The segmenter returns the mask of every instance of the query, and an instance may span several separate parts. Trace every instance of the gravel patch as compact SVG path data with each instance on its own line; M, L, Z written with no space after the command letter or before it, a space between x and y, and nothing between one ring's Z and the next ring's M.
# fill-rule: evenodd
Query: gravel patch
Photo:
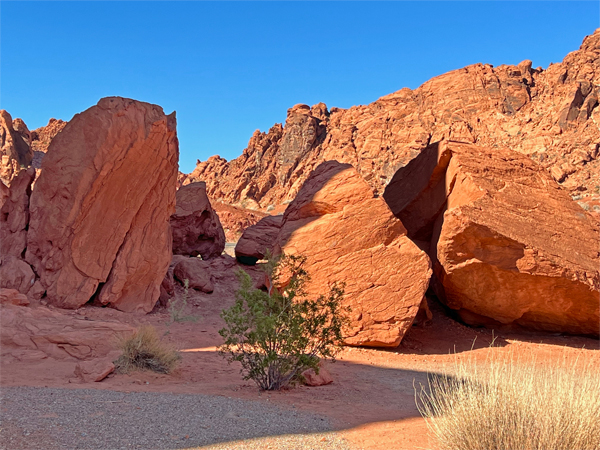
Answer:
M284 449L348 449L346 442L331 432L332 428L326 417L258 402L218 396L170 394L162 393L129 393L101 390L77 390L46 388L13 387L0 389L0 449L12 450L23 449L142 449L177 449L207 446L211 449L256 449L261 448Z

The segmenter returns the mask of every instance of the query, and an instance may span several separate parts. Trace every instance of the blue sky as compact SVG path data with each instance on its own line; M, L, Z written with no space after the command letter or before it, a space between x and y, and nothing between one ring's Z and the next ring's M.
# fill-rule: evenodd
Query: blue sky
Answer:
M577 49L584 37L600 25L600 2L542 2L298 2L226 3L192 2L1 2L0 107L25 120L30 129L45 125L50 117L67 119L95 104L103 96L119 95L158 104L168 113L177 110L182 172L192 171L196 161L217 154L229 159L239 156L256 128L265 131L275 123L285 121L287 108L299 103L325 102L330 108L366 104L403 87L415 88L433 76L474 63L515 64L530 58L535 67L561 61L567 53Z

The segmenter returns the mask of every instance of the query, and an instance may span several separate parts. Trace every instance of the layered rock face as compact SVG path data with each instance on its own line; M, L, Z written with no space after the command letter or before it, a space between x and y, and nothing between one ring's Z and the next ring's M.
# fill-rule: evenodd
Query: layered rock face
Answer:
M0 180L9 186L13 178L17 176L20 170L27 167L31 164L33 157L33 152L30 147L31 141L31 137L29 131L24 123L21 119L17 119L13 120L10 114L4 110L0 110Z
M172 240L168 218L174 212L178 157L175 115L166 116L158 106L117 97L104 98L95 106L75 116L52 141L31 197L26 259L34 268L46 293L48 303L65 308L77 308L90 300L126 311L150 312L159 296L159 288L172 257Z
M428 286L431 273L429 257L407 238L403 224L395 218L383 200L375 197L370 187L352 166L331 160L319 166L309 177L296 198L287 208L274 247L275 253L300 254L307 257L306 269L312 277L307 290L310 295L328 294L330 285L335 282L345 283L344 303L352 309L352 327L345 342L350 345L396 347L413 322Z
M1 308L0 321L0 355L4 358L13 358L17 360L32 361L50 358L61 360L69 359L86 360L107 356L114 351L115 338L129 337L136 330L128 325L117 322L92 321L78 318L45 308L31 308L23 306L16 306L18 301L18 294L6 295L11 290L5 289L0 289L0 299L5 300Z
M545 170L526 156L510 150L450 142L444 145L433 145L397 173L385 192L384 197L397 217L401 218L411 237L422 240L431 239L431 253L434 264L436 294L451 308L457 310L465 322L475 325L518 325L531 329L593 335L599 335L600 261L598 253L600 234L597 222L571 199L566 190L560 188Z
M225 245L225 234L217 214L212 208L206 193L206 186L204 182L197 182L181 187L176 194L176 209L170 220L173 237L173 253L178 255L201 256L205 260L219 255L223 252Z
M245 202L265 208L292 200L312 170L324 160L335 160L352 164L375 191L380 194L399 168L404 166L430 144L446 139L492 147L507 147L529 156L550 172L555 179L574 194L585 196L596 194L600 147L598 88L600 84L600 30L585 39L580 49L567 55L562 63L552 65L546 70L532 68L529 60L515 66L505 65L495 68L486 64L475 64L431 79L414 91L406 88L381 98L370 105L353 107L347 110L332 108L329 112L323 103L311 107L299 104L289 110L285 126L275 125L266 133L256 132L241 156L229 162L215 155L199 165L183 182L206 181L208 195L213 199L231 203Z

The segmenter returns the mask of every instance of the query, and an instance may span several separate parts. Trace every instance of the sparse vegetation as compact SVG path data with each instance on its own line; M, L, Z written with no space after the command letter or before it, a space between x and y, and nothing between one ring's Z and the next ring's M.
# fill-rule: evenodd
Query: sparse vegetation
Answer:
M463 450L548 450L598 450L600 446L600 376L596 367L582 361L568 365L566 356L561 363L550 366L538 364L534 357L516 357L512 355L502 357L498 356L482 365L478 365L473 362L457 362L447 375L431 375L428 388L422 387L417 394L417 404L431 431L437 437L442 449Z
M187 307L189 296L189 280L185 278L183 288L184 286L184 291L180 300L175 297L171 298L169 302L169 308L168 308L171 320L171 323L176 322L182 322L189 321L196 322L198 318L192 315L184 314Z
M133 370L149 370L160 373L169 373L174 369L181 358L178 352L171 346L161 341L157 333L155 328L149 325L146 325L139 328L134 335L123 339L119 342L119 346L123 353L114 363L118 372L123 373L128 373Z
M252 379L262 390L278 390L297 380L303 371L309 368L318 369L320 358L334 358L341 347L342 339L342 329L346 322L345 309L341 305L343 286L332 285L327 296L322 295L316 299L308 299L304 289L309 276L303 267L306 259L298 256L284 256L278 259L270 258L264 265L267 283L266 291L256 289L250 276L243 269L237 272L241 287L236 293L236 303L230 308L223 311L221 315L227 325L218 332L226 340L218 350L230 362L241 362L244 379Z

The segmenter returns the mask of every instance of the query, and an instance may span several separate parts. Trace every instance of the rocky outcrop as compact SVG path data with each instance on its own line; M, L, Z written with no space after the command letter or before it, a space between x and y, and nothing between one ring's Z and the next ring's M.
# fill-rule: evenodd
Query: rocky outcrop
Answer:
M21 119L17 119L13 120L10 114L4 110L0 110L0 180L7 185L11 184L13 178L16 177L22 168L26 168L31 164L33 157L33 153L30 146L30 136L29 131Z
M31 197L26 259L34 268L46 293L48 303L65 308L77 308L90 300L125 311L149 312L159 297L159 287L167 270L172 254L169 218L174 211L178 156L175 115L166 116L158 106L117 97L104 98L95 106L75 116L52 141Z
M43 158L49 147L52 140L59 132L63 130L68 123L62 120L51 118L46 126L35 129L31 133L31 147L33 151L33 159L32 164L36 169L40 169Z
M266 216L254 225L246 229L235 247L235 254L238 261L244 264L253 265L259 260L263 259L269 251L272 255L274 245L282 225L283 219L283 215L277 216Z
M247 209L225 204L221 202L212 202L213 209L217 214L225 232L226 242L237 242L247 228L259 222L264 217L268 215L260 211Z
M206 186L204 182L197 182L180 187L176 195L176 209L170 220L173 238L173 253L178 255L195 256L201 255L204 260L220 255L223 251L225 246L225 234L218 216L212 208L206 193Z
M26 170L21 170L13 180L11 185L8 191L8 195L0 209L0 265L3 264L3 260L8 256L23 257L27 244L27 231L29 220L29 206L31 191L31 186L35 178L35 171L32 167Z
M50 358L61 360L69 359L86 360L103 357L114 351L117 339L129 336L135 331L131 326L117 322L91 321L43 308L32 308L3 303L0 316L0 349L2 358L12 357L18 360L27 361L32 361ZM0 289L1 298L6 290Z
M46 153L52 140L60 132L64 129L68 122L58 119L51 118L47 125L36 129L31 132L31 145L33 150Z
M382 199L375 197L370 187L352 166L331 161L321 165L311 174L293 202L288 206L274 247L275 253L298 254L306 256L306 269L312 277L306 291L312 295L327 294L331 283L345 283L344 303L351 308L352 327L346 338L346 344L385 347L396 347L413 322L428 286L431 273L429 257L408 238L400 220L396 219Z
M457 311L465 322L475 325L515 325L538 330L595 335L599 334L600 261L598 253L600 234L598 223L572 200L565 190L560 188L545 170L529 158L511 150L450 142L445 145L433 145L398 172L383 195L393 211L404 223L410 236L417 239L431 239L431 253L434 264L436 294L450 307Z
M199 180L206 181L209 198L230 203L254 205L263 208L292 200L312 170L325 160L335 160L352 164L379 195L399 168L407 164L430 144L446 139L492 147L507 147L529 156L537 162L574 195L581 195L583 204L596 194L597 175L600 170L600 109L598 105L598 87L600 83L600 30L586 37L580 49L567 55L561 63L552 65L545 70L531 67L531 60L515 65L503 65L495 68L488 64L475 64L431 79L415 90L404 88L365 106L358 106L345 110L332 107L329 112L323 103L313 106L297 105L289 110L285 126L277 124L266 133L255 132L240 158L228 162L217 156L200 163L183 183Z

